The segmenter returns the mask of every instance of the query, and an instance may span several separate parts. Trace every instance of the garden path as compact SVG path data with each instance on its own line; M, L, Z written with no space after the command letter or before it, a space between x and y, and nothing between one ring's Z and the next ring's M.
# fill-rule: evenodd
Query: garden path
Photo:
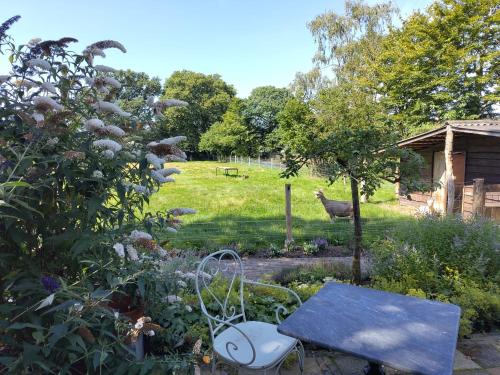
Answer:
M352 257L315 257L293 258L287 258L283 257L281 258L244 258L242 259L245 276L247 279L254 280L258 280L270 275L275 274L284 269L299 266L303 266L324 263L345 263L346 265L350 265L352 261ZM366 269L367 265L366 261L362 261L362 270ZM229 266L228 271L232 270ZM231 265L231 264L228 260L228 264Z

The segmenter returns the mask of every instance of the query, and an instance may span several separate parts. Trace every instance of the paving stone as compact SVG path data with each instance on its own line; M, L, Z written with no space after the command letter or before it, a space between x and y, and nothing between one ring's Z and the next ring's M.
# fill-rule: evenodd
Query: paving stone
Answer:
M457 350L455 353L454 369L455 371L462 370L480 369L481 367L469 357Z
M498 349L498 343L499 337L497 334L490 337L483 335L474 335L471 339L461 340L459 343L459 350L483 368L493 368L500 367L500 352Z

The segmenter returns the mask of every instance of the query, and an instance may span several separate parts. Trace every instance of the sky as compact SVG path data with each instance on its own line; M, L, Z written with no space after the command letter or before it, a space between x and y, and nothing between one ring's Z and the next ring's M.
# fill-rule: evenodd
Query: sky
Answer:
M99 40L112 39L121 42L128 50L126 55L117 50L108 50L106 59L96 58L96 63L108 65L116 68L143 71L164 81L173 71L186 69L207 74L216 73L235 87L239 97L247 97L253 88L265 85L287 87L298 71L306 72L313 67L312 60L316 47L306 24L316 16L328 10L343 13L344 0L118 0L0 0L0 22L18 13L22 18L9 31L18 44L25 43L32 38L53 39L69 36L77 38L80 43L71 45L74 50L80 52L87 45ZM404 17L417 9L423 9L430 4L431 0L395 0ZM9 73L6 56L0 56L0 74ZM369 4L378 0L368 0Z

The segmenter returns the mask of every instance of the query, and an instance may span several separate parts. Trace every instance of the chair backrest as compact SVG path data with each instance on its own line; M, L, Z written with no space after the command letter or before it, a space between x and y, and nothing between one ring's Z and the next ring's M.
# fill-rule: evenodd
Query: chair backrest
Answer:
M244 277L242 261L236 252L232 250L220 250L204 258L199 265L197 269L195 282L197 295L199 300L202 312L207 317L213 341L219 330L224 330L225 323L229 323L240 320L246 321L243 294L243 281ZM213 279L220 276L227 278L227 282L221 292L221 284L217 282L212 283ZM210 299L210 313L207 309L204 299ZM235 293L237 293L237 300L235 300ZM216 291L214 287L218 287Z

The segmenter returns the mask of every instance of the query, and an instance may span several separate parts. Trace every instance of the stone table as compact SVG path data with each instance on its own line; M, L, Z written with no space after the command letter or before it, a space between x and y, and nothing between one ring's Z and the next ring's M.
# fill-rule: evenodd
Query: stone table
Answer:
M367 374L383 374L381 364L400 370L425 375L452 375L455 349L457 340L460 312L458 306L366 288L332 282L325 285L316 295L312 297L278 326L278 331L286 335L330 349L353 355L367 360L370 364L366 370Z

